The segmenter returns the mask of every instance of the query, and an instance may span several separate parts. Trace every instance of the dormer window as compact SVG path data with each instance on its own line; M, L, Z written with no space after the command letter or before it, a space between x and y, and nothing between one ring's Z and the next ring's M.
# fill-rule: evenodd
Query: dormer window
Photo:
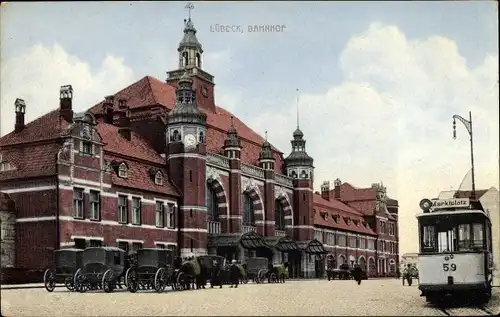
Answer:
M158 185L163 185L163 176L161 171L158 171L155 176L155 184Z
M353 220L354 224L358 227L359 227L359 220Z
M118 169L118 176L121 178L127 178L128 176L128 168L126 164L125 163L121 163Z
M326 212L320 212L321 217L326 221L327 219L328 221L328 213Z
M5 171L7 171L13 169L9 162L3 160L1 153L0 155L0 172Z
M344 220L347 225L350 225L351 224L351 220L350 217L344 217Z
M333 219L335 222L335 223L339 223L339 217L340 219L339 215L335 215L334 214Z

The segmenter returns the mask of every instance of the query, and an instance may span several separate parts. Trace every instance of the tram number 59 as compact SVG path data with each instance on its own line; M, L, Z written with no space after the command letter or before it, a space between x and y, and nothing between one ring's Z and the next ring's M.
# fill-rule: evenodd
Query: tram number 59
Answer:
M456 271L457 267L456 264L452 263L451 264L447 263L443 263L443 271Z

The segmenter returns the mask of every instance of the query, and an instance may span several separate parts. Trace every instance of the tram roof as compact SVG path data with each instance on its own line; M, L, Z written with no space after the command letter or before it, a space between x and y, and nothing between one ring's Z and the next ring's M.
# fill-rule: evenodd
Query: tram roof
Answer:
M438 211L436 211L424 213L420 213L416 215L417 218L432 217L446 216L455 215L464 215L479 214L489 219L489 216L485 211L477 209L461 209L445 210L441 209Z

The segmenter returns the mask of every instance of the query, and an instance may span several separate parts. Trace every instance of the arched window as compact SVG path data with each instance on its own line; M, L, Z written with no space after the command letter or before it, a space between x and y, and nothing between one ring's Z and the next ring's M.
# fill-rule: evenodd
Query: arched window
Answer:
M180 139L180 135L178 131L176 130L174 130L172 136L172 140L175 141L179 141Z
M155 176L155 184L158 185L163 185L163 176L161 172L162 171L158 171Z
M188 52L183 52L183 66L187 66L188 64Z
M201 57L199 53L197 53L196 56L196 66L201 68Z
M201 132L199 134L199 141L200 143L204 143L204 134L205 133Z
M126 164L125 163L121 163L118 169L118 176L121 178L127 178L128 174L128 169Z
M248 193L244 193L242 199L243 221L243 225L246 226L255 226L255 213L254 209L253 200Z
M217 195L214 189L207 182L206 187L206 201L208 217L208 221L219 221L218 216L218 210Z
M292 171L290 175L292 178L297 178L297 174L296 171Z
M307 174L305 170L302 170L301 175L300 179L301 178L303 179L307 178Z
M285 230L285 217L283 205L280 199L277 199L275 202L275 229L278 230Z

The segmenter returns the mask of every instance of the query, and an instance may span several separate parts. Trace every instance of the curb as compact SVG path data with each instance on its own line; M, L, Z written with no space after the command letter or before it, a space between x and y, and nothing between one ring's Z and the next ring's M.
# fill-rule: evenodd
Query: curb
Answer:
M35 284L29 285L31 284L25 284L21 285L2 285L0 286L0 290L4 290L23 289L32 289L41 288L45 288L45 286L43 285Z

